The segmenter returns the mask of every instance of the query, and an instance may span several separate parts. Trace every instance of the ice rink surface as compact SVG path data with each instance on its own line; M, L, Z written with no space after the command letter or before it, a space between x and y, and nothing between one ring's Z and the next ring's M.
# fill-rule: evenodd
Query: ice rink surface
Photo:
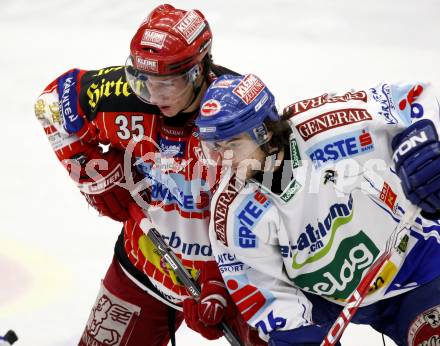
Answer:
M0 83L1 107L0 162L0 334L14 328L20 339L16 346L75 346L83 329L103 276L111 260L115 240L121 228L120 224L98 216L86 203L55 157L33 112L33 102L46 85L57 76L69 68L95 69L124 63L129 53L129 42L137 27L151 9L158 5L159 1L81 0L1 0L0 5L0 61L2 68ZM316 96L325 92L372 86L378 81L428 80L440 87L440 20L440 2L435 0L401 1L318 0L312 1L278 0L169 1L177 7L200 9L207 17L214 33L213 55L216 62L243 73L252 72L260 76L277 96L280 107L301 99ZM382 345L381 336L368 327L350 326L342 339L344 345ZM224 339L208 343L184 327L178 333L178 345L228 345Z

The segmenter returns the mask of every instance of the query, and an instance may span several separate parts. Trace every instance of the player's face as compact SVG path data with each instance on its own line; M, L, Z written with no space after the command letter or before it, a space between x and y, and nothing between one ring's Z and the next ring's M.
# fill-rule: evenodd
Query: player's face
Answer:
M177 76L168 76L166 77L152 76L147 80L146 85L150 94L150 103L157 105L165 116L171 117L176 115L183 109L187 108L193 96L193 88L186 75L179 75Z
M193 100L194 96L194 80L200 81L201 77L200 71L201 67L197 65L192 68L188 71L184 73L166 76L160 76L147 73L139 70L135 68L131 57L128 57L125 68L127 80L131 88L138 97L145 102L159 107L163 115L168 117L172 117L185 110L189 107Z
M214 142L210 141L202 141L201 144L205 157L208 158L210 164L225 165L230 166L235 173L243 178L250 178L255 172L263 169L263 166L266 155L259 145L246 133L243 133L227 141L218 141Z

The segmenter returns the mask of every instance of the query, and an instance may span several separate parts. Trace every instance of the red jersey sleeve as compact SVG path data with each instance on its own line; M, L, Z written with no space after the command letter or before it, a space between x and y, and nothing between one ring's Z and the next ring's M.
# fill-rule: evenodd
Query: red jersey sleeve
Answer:
M98 145L98 144L89 133L85 134L89 128L87 118L81 108L77 97L80 85L79 80L86 71L76 69L72 69L61 75L49 84L35 102L35 114L43 128L48 139L56 155L62 164L68 169L69 160L81 153L87 152ZM87 130L81 132L82 128ZM84 140L86 136L88 140Z

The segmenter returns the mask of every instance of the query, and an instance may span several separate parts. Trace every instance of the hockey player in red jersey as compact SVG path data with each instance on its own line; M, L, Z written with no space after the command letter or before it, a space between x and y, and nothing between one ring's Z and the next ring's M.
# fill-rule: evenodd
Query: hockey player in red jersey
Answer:
M73 69L63 74L48 85L35 104L35 111L58 158L69 172L90 205L103 215L124 223L123 230L116 243L114 258L108 270L80 341L78 345L166 345L169 340L174 344L174 333L184 319L190 327L210 340L223 336L217 324L224 318L247 345L260 342L242 320L230 300L213 257L208 235L209 202L213 191L213 179L209 180L206 170L197 160L198 136L194 123L202 96L208 85L218 76L231 71L213 64L211 57L212 34L208 23L199 10L187 11L176 9L170 5L161 5L152 11L131 40L130 53L125 66L115 66L91 71ZM188 293L173 271L158 254L151 242L128 212L128 206L135 201L144 208L145 213L202 288L200 303L190 299Z

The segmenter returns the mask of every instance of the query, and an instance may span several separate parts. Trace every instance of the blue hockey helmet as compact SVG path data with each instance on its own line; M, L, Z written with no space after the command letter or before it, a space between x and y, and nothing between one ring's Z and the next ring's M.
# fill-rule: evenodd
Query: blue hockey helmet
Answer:
M199 128L200 132L200 139L204 141L222 141L230 139L242 133L248 133L253 140L259 145L265 143L269 140L267 129L263 122L267 119L277 122L280 118L275 105L274 96L263 82L256 76L252 74L242 75L243 76L228 75L224 75L220 77L210 85L205 94L201 106L199 115L196 120L196 124Z

